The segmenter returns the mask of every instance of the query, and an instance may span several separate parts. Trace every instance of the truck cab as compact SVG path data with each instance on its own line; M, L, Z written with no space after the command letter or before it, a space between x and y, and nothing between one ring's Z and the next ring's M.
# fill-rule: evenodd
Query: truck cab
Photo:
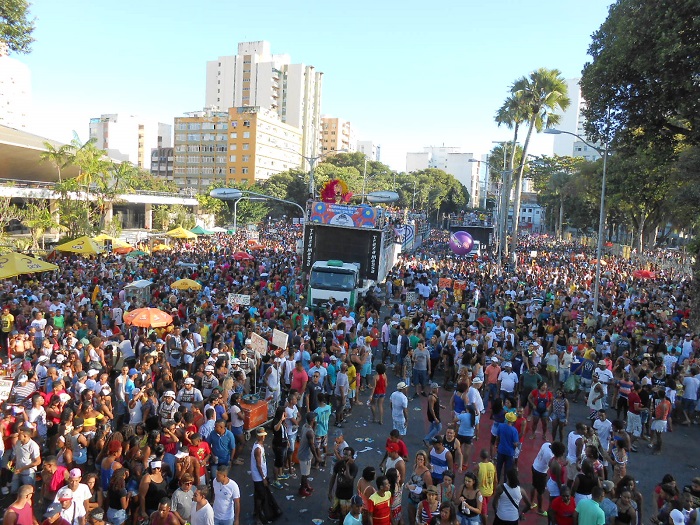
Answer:
M481 245L480 241L474 239L472 249L467 256L469 258L477 258L481 257L482 253L481 252Z
M327 302L331 297L340 302L347 298L349 308L354 309L358 298L358 289L361 285L360 270L357 264L344 262L339 260L315 261L310 272L307 299L307 303L309 307L319 306Z

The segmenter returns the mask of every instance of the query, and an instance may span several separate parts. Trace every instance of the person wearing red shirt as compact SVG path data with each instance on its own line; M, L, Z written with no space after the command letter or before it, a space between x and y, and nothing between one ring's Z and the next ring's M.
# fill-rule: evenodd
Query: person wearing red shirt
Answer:
M301 360L295 362L295 367L292 371L291 376L291 381L290 388L297 391L301 393L305 393L308 380L308 375L304 369L303 365Z
M637 383L628 395L628 416L626 430L630 436L631 444L630 449L634 452L638 452L635 443L642 433L642 427L641 410L643 406L639 393L640 389L642 388L641 384Z
M199 481L198 485L206 485L206 470L211 454L211 449L208 443L202 439L202 437L198 432L189 436L189 438L192 444L188 446L189 455L195 458L199 461L200 469L199 474Z
M392 444L398 446L398 453L406 462L408 458L408 451L407 447L405 443L400 437L399 430L393 429L390 434L386 441L385 446L385 450ZM386 451L384 457L380 463L380 467L383 467L388 457L388 453Z
M561 495L553 499L547 512L550 523L558 525L574 525L574 515L576 508L575 500L571 496L571 490L568 486L563 486Z
M390 483L387 477L383 475L376 478L376 482L378 490L369 497L367 513L369 525L391 525L391 502L392 496L390 490Z

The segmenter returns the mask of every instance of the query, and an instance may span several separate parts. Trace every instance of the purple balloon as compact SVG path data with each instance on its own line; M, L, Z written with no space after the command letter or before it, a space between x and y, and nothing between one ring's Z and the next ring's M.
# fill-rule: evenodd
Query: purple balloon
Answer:
M469 254L473 247L473 239L471 235L467 232L463 231L457 231L450 235L449 245L453 252L457 255L463 256Z

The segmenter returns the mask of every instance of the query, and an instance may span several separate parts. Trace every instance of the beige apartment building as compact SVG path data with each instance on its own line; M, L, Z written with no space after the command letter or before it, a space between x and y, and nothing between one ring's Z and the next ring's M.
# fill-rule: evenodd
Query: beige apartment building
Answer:
M304 156L311 157L318 154L323 73L312 66L302 63L293 64L289 54L272 54L270 43L265 41L239 42L237 55L219 56L217 60L208 61L206 67L206 80L205 103L207 107L215 107L223 111L229 108L250 107L264 108L276 113L281 121L300 130L302 134L302 152Z
M349 152L354 152L357 148L357 142L355 134L350 122L339 118L325 116L321 116L321 146L323 154L331 154L338 151Z
M215 182L232 181L251 184L266 179L275 174L299 167L301 163L302 132L297 128L283 123L274 111L259 107L236 107L224 112L207 109L175 118L175 130L173 179L180 188L189 187L203 193Z

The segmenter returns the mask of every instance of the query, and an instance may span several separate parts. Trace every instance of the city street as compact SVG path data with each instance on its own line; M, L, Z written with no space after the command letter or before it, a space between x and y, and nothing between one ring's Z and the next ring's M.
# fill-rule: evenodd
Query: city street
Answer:
M643 523L647 523L651 507L651 495L655 486L666 473L673 473L680 487L690 483L691 479L699 474L700 458L690 452L700 433L699 426L683 427L678 425L672 433L664 434L664 448L661 455L655 457L643 441L638 442L639 453L631 453L627 472L634 476L644 497ZM326 497L328 484L330 480L330 467L323 472L312 470L314 493L310 498L302 498L297 495L299 481L292 479L286 481L284 490L272 489L284 514L276 523L306 524L313 519L323 519L325 523L333 523L327 517L329 503ZM369 465L378 466L384 454L384 444L390 430L390 417L385 417L384 426L370 423L371 410L364 404L355 408L343 430L346 441L357 450L358 479L364 467ZM427 398L420 397L409 401L409 413L408 432L405 441L409 451L409 459L406 466L408 473L412 469L414 453L424 447L422 440L428 429L426 416ZM251 449L246 446L246 466L234 467L233 477L241 486L243 517L241 523L250 524L255 523L252 513L252 501L253 489L249 474L250 466L248 460ZM520 459L521 482L529 492L531 479L530 466L542 443L541 435L539 431L535 440L525 439ZM488 410L480 425L480 434L472 449L472 462L477 458L480 450L489 447L490 425ZM571 420L566 430L572 430L576 422L586 420L589 411L583 402L571 405ZM546 519L530 512L526 517L525 523L546 523ZM451 393L440 390L440 397L443 405L448 406ZM398 379L388 372L391 387L387 392L393 392ZM272 464L272 452L269 444L271 437L267 436L268 466ZM461 484L464 475L458 475L456 485ZM614 411L610 411L609 418L614 420ZM336 428L331 426L329 432L331 436ZM389 410L387 398L385 413ZM489 511L491 521L494 514ZM366 402L366 395L361 399Z

